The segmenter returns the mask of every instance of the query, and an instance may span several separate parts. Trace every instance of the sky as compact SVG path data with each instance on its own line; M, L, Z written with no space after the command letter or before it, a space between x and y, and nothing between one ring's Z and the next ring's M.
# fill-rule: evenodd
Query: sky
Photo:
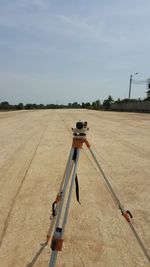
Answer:
M66 104L70 102L91 102L99 99L102 101L111 95L114 100L128 98L129 82L130 74L139 73L132 78L138 80L145 80L150 78L150 0L91 0L0 0L0 102L7 101L13 104L22 103L53 103ZM142 98L146 97L146 84L137 85L132 82L131 98Z

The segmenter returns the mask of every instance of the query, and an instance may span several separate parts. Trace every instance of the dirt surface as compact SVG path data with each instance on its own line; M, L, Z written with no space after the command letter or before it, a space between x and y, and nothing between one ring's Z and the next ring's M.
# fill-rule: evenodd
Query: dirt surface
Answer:
M80 119L88 121L90 129L88 137L97 158L110 180L114 189L124 206L133 213L133 224L150 255L150 114L119 113L82 110L46 110L44 111L25 111L0 113L0 243L0 267L7 267L47 267L49 263L50 251L49 247L42 249L41 243L44 243L49 225L49 218L51 211L51 204L55 199L62 178L72 141L71 127ZM67 267L91 266L110 267L134 267L149 266L145 257L131 230L113 201L87 149L85 147L81 152L78 168L78 173L80 188L80 196L81 206L77 203L74 189L66 230L63 251L59 253L56 266Z

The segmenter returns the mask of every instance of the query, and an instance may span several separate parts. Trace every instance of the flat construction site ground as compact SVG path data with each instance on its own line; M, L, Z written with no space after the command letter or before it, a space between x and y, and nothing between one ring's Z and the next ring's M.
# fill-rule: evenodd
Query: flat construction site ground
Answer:
M49 263L50 251L49 246L43 249L41 244L45 242L47 231L49 227L49 217L51 213L51 204L55 200L63 174L72 143L72 134L70 129L79 119L88 121L90 129L87 137L95 153L98 160L110 181L117 195L126 209L130 210L133 215L132 222L147 250L150 255L150 114L120 113L83 110L42 110L40 111L27 111L5 112L0 113L0 267L47 267ZM132 267L149 266L145 257L128 224L118 209L104 183L87 148L85 146L80 155L78 170L78 175L80 187L80 205L76 202L75 189L73 192L64 240L63 252L59 252L56 266L63 267L97 267Z

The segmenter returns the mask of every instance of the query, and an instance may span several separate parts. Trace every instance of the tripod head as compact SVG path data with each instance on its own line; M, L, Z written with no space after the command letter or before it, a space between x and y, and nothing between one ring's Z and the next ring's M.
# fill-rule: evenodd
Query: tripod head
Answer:
M86 136L86 134L89 129L87 126L87 121L83 121L79 120L80 121L76 122L76 127L74 128L72 128L73 134L75 136Z

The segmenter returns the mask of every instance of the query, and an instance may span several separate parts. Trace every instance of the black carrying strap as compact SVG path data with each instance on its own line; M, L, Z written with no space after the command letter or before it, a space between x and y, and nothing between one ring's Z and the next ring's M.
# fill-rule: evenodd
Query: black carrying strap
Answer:
M52 205L52 216L55 217L56 215L56 209L57 201L54 201Z
M74 150L72 159L75 163L76 160L77 154L77 148L74 148Z
M77 200L79 203L80 204L81 204L79 200L79 187L77 175L76 175L75 179L76 191L76 196ZM53 217L57 216L56 215L56 211L57 201L54 201L52 204L52 217L50 215L50 219ZM77 148L74 148L74 152L72 158L73 161L76 162L77 152ZM62 195L62 192L61 193Z
M129 210L125 211L128 213L131 218L133 218L133 217L130 211Z
M75 180L76 192L76 197L79 204L81 204L79 198L79 187L78 178L76 174Z
M76 197L79 204L81 204L79 200L79 186L77 174L76 175L75 179L76 193ZM76 162L77 152L77 148L74 148L74 151L72 159L75 163Z

